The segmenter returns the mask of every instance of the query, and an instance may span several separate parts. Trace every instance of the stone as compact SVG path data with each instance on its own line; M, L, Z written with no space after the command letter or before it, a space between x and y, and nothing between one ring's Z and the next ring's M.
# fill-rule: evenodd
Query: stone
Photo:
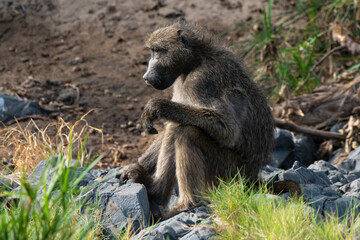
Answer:
M279 129L275 129L275 137L276 147L272 155L271 161L268 164L274 167L280 167L287 159L291 153L293 148L295 147L292 134L288 131Z
M23 116L36 115L45 115L50 113L52 112L45 109L44 109L40 106L38 102L34 101L27 101L11 96L4 94L0 94L0 121L5 122L3 123L10 121Z
M302 190L304 199L306 200L310 200L314 198L316 196L321 195L322 187L322 186L315 184L305 184L307 185L303 185Z
M206 207L202 206L187 212L183 212L171 218L151 227L147 229L144 229L133 237L131 240L147 239L151 240L164 239L168 239L172 240L176 239L180 239L185 236L192 232L193 226L201 223L204 219L208 218L208 211ZM192 239L191 237L186 239ZM207 239L206 237L202 239Z
M279 180L292 180L300 184L310 184L310 183L314 184L318 184L322 186L326 187L330 186L331 182L329 180L326 175L320 172L315 173L311 170L306 168L300 167L295 170L291 169L284 171L280 172L278 176L279 176Z
M307 168L314 171L318 171L323 172L326 174L328 174L330 170L337 170L336 167L335 167L329 163L323 160L321 160L316 163L312 164Z
M333 197L341 197L341 195L339 191L335 190L330 187L325 187L327 188L323 188L321 191L321 194L326 196Z
M146 188L141 184L133 183L129 183L116 187L116 185L111 188L102 189L99 193L99 198L101 199L103 195L107 199L106 206L103 211L102 215L102 219L105 220L103 224L105 228L109 228L115 236L122 230L125 229L129 222L132 222L132 228L134 231L138 229L147 227L150 220L150 211Z
M353 172L359 172L360 170L360 161L359 159L355 159L347 157L349 158L346 159L342 162L338 164L334 165L337 169L342 171L346 173Z
M260 171L259 176L259 178L265 182L274 182L279 180L278 178L278 174L280 171L280 169L273 167L269 165L267 165Z
M337 182L339 182L343 184L346 184L348 182L346 178L345 179L344 174L339 171L335 171L337 170L333 171L330 171L328 177L329 181L333 184Z
M284 148L293 149L295 146L295 144L293 140L293 135L289 131L280 129L276 129L275 132L275 136L276 148Z
M351 191L360 192L360 179L355 179L357 180L352 181L350 185L350 187Z
M189 233L179 239L182 240L206 240L217 239L217 235L214 229L211 228L212 223L211 220L207 219L199 225L192 229Z
M342 218L348 213L349 213L354 216L357 216L360 212L360 205L359 207L360 200L356 198L349 196L344 196L346 197L339 198L334 201L326 201L324 207L324 213L332 215L333 214L341 218Z
M306 167L313 163L315 159L314 155L317 151L317 147L312 138L306 136L304 137L297 138L297 142L292 152L292 156L289 157L280 167L284 169L288 169L295 163L293 162L298 161L302 164L301 165Z
M65 104L66 105L70 105L75 104L75 103L78 99L79 96L78 95L77 91L73 88L65 88L67 89L62 89L59 94L56 100L61 102Z

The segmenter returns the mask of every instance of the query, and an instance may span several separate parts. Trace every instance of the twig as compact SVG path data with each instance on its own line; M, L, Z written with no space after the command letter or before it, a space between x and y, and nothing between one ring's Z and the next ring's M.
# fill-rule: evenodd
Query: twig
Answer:
M35 115L31 115L27 116L24 116L16 118L13 119L15 120L10 120L6 122L6 125L10 125L17 122L24 121L30 119L34 119L47 120L50 118L48 117L41 116Z
M347 136L337 133L331 132L313 129L305 127L302 127L292 123L275 118L274 117L275 124L278 128L285 129L293 132L302 133L306 135L309 135L322 138L329 139L345 140Z

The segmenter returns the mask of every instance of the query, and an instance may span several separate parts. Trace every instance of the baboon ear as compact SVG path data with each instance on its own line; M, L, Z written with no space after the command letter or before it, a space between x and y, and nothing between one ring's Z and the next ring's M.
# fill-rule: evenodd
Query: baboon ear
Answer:
M186 43L186 38L185 37L182 29L179 29L177 32L179 39L184 43Z

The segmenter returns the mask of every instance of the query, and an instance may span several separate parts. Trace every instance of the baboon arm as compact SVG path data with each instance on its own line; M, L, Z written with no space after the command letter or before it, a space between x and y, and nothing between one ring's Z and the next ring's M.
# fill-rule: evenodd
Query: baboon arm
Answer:
M233 115L225 106L218 111L205 108L199 108L163 99L151 99L145 107L142 117L142 119L146 129L153 129L152 122L156 119L164 119L178 123L182 125L189 125L198 127L207 133L211 137L220 144L231 149L235 146L240 134L240 126L237 124Z

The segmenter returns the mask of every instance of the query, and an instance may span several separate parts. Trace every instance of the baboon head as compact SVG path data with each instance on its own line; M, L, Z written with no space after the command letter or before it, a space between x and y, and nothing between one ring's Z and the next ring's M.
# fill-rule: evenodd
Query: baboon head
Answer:
M143 77L148 85L151 85L155 88L161 90L165 89L171 86L180 75L188 73L194 65L195 55L193 51L194 47L192 43L191 35L195 35L185 27L184 23L178 23L173 25L159 29L152 34L146 43L146 46L152 51L147 70Z

